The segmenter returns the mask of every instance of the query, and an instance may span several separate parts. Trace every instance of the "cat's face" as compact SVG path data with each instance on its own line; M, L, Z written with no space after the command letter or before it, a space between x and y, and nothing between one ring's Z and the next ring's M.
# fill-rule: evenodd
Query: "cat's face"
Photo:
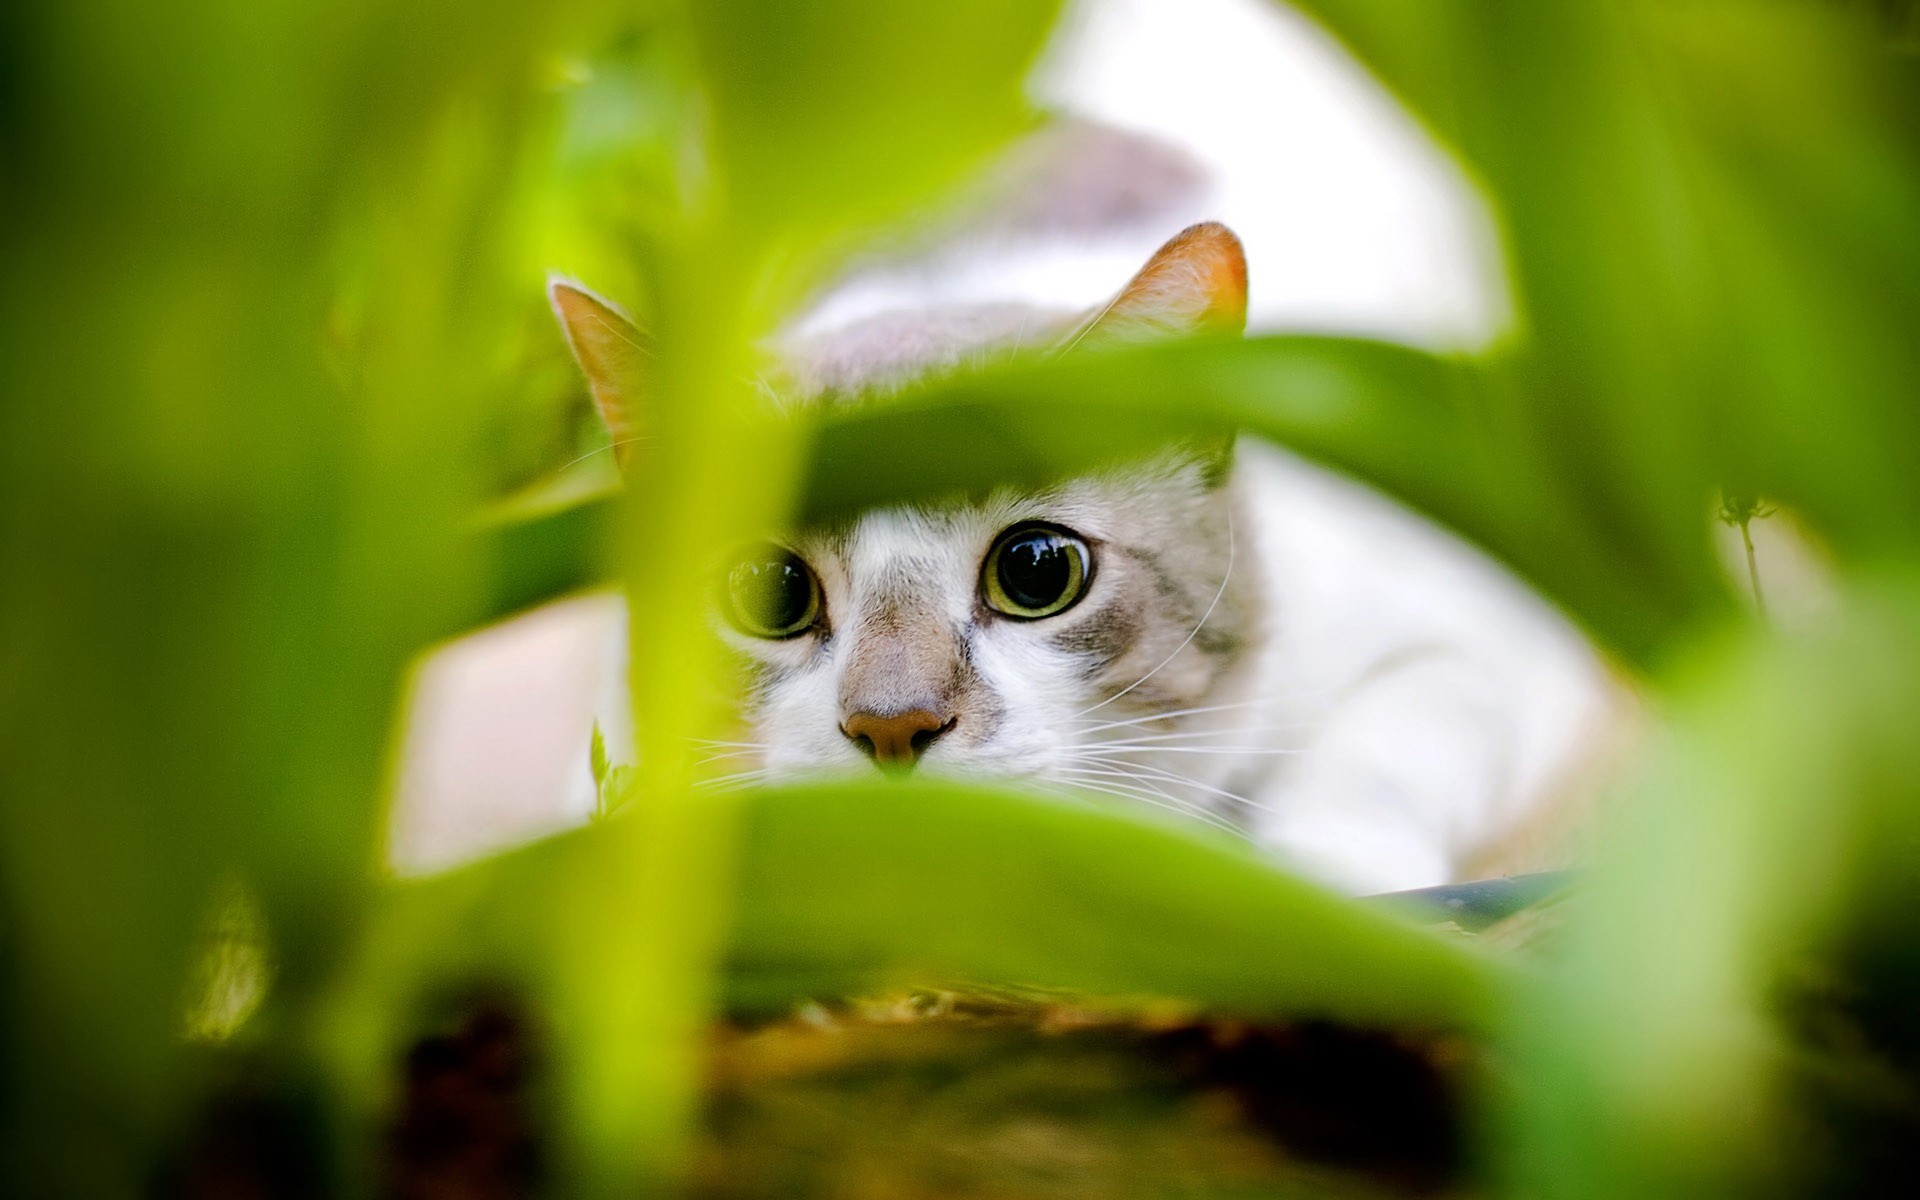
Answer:
M1256 606L1250 571L1235 575L1234 498L1226 449L1179 447L1144 462L1074 479L1040 492L999 491L979 501L876 510L834 527L803 529L742 551L732 572L716 585L716 626L745 667L738 765L752 778L826 770L917 767L930 772L1036 777L1135 795L1137 761L1123 769L1108 753L1116 743L1155 735L1186 712L1218 703L1245 657ZM830 402L991 351L1034 328L1033 314L897 315L787 350L786 372L800 401ZM1245 275L1238 242L1220 226L1200 226L1169 242L1112 302L1088 320L1060 320L1062 343L1148 336L1244 321ZM561 283L552 298L616 439L645 423L632 391L640 335L615 311L586 292Z
M1001 492L979 503L877 510L839 527L804 531L746 553L723 588L719 606L724 636L749 666L744 729L765 769L781 774L876 763L942 772L1034 776L1098 783L1100 763L1084 748L1115 741L1109 732L1136 715L1201 707L1240 659L1247 637L1244 595L1227 587L1232 559L1231 496L1216 462L1172 452L1149 464L1073 480L1041 493Z

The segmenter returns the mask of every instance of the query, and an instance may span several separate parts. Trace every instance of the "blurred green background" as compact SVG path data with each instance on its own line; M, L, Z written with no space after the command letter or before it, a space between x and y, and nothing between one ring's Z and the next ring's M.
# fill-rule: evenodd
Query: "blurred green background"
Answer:
M1047 3L659 3L242 5L22 4L0 13L0 920L0 1192L27 1197L164 1192L234 1061L302 1083L312 1194L374 1193L399 1056L446 997L476 980L510 985L547 1016L553 1191L592 1196L670 1192L685 1158L708 1016L921 975L1181 998L1210 1012L1459 1028L1499 1048L1503 1080L1474 1109L1475 1187L1526 1196L1872 1193L1912 1160L1920 1002L1920 741L1920 109L1911 3L1588 0L1303 4L1461 161L1496 211L1517 314L1493 350L1449 357L1352 339L1275 337L1013 366L796 426L766 420L743 382L754 342L865 232L935 198L1035 120L1020 85L1057 14ZM817 516L1037 470L1069 470L1222 425L1263 433L1369 482L1484 546L1582 626L1647 695L1656 723L1553 955L1521 961L1434 935L1277 875L1231 845L1143 820L928 786L914 820L872 786L721 797L695 792L684 746L715 719L696 577L706 549L794 511ZM592 581L620 577L632 600L642 768L620 819L435 880L391 883L380 865L397 721L411 661L437 640ZM499 505L595 445L539 286L551 263L593 263L595 284L638 303L661 345L651 469L621 497ZM1836 600L1790 636L1748 616L1713 557L1713 519L1728 494L1793 512L1831 561ZM933 457L925 428L997 431ZM1139 864L1122 904L1106 864Z

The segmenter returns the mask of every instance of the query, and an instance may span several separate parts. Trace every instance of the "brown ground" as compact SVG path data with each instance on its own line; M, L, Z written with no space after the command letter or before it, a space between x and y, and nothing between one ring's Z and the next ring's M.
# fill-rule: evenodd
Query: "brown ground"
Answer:
M1065 1004L924 990L827 1010L813 1004L780 1021L716 1028L705 1119L693 1160L690 1195L708 1200L1093 1200L1168 1197L1308 1197L1332 1200L1453 1194L1464 1166L1459 1091L1475 1063L1466 1044L1310 1024L1283 1027L1101 1015ZM542 1158L531 1096L538 1058L523 1022L491 1006L448 1035L423 1039L407 1059L404 1109L391 1132L384 1194L397 1200L504 1200L541 1194Z

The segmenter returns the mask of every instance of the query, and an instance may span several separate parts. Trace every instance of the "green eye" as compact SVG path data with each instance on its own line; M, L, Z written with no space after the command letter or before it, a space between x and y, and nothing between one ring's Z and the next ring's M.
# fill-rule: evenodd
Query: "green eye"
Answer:
M988 554L982 573L983 594L988 605L1003 615L1030 621L1055 615L1073 606L1084 594L1091 579L1092 558L1086 543L1068 530L1049 525L1027 524L1016 526L1002 533Z
M782 639L796 636L810 629L819 618L823 598L817 577L797 555L781 546L767 545L743 558L728 574L724 596L729 621L744 633L761 638Z

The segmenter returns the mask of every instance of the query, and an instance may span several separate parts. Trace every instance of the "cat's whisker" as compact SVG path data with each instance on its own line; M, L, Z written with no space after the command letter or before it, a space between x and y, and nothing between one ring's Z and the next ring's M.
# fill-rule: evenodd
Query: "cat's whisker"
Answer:
M703 767L711 765L758 757L755 752L745 751L735 751L709 756L696 760L695 765Z
M1135 762L1115 760L1112 765L1124 767L1142 776L1196 789L1245 808L1263 811L1273 811L1274 806L1243 796L1172 771Z
M1188 817L1194 816L1185 809L1154 796L1132 789L1075 779L1061 781L1067 791L1086 791L1112 796L1135 803L1143 803Z
M772 747L761 741L696 738L689 738L692 744L709 753L696 761L696 765L702 767L725 762L763 757Z
M1120 738L1091 740L1087 745L1104 747L1149 745L1159 743L1188 742L1202 742L1208 739L1233 738L1248 740L1259 740L1261 735L1285 732L1300 728L1300 726L1283 725L1279 726L1237 726L1215 729L1180 730L1161 733L1150 733Z
M1257 707L1277 705L1297 706L1312 712L1312 705L1326 703L1316 697L1337 697L1340 691L1331 686L1276 695L1269 694L1233 702L1147 712L1130 718L1103 721L1081 727L1079 732L1090 733L1115 728L1145 725L1187 717ZM1300 727L1311 727L1319 722L1303 719L1293 724ZM1076 716L1082 716L1095 710L1087 709Z
M1210 619L1224 595L1233 573L1236 553L1231 509L1225 512L1227 537L1227 556L1222 581L1211 602L1193 629L1174 651L1148 672L1109 698L1077 713L1075 717L1083 717L1116 701L1144 683L1184 651Z
M784 407L784 403L779 389L760 371L754 370L748 372L744 379L766 400L776 409Z
M1083 764L1067 764L1060 769L1083 776L1106 777L1127 780L1160 796L1171 801L1177 801L1178 798L1167 793L1163 789L1153 786L1146 782L1141 773L1122 769L1119 764L1108 764L1100 766L1091 766Z
M1205 714L1259 706L1275 702L1271 697L1258 697L1235 702L1158 711L1123 720L1106 721L1083 727L1081 733L1096 732L1112 728L1118 728Z
M1150 775L1156 776L1169 781L1184 783L1197 783L1187 777L1167 770L1124 758L1103 756L1068 760L1075 769L1120 772L1134 778L1143 780Z
M1229 821L1203 807L1174 797L1124 776L1111 777L1105 772L1095 773L1079 769L1067 768L1060 771L1062 782L1073 788L1101 793L1138 802L1208 824L1236 836L1244 836L1244 831Z
M1148 745L1126 742L1098 743L1077 749L1075 753L1112 754L1122 754L1132 751L1159 753L1182 753L1187 754L1281 756L1299 754L1297 749L1262 746L1210 746Z
M1192 815L1199 811L1192 802L1183 800L1147 783L1128 773L1080 768L1064 768L1059 771L1056 782L1064 781L1075 787L1097 787L1112 794L1125 794L1132 798L1154 801L1156 806ZM1098 786L1086 781L1099 780Z
M1166 738L1193 737L1212 737L1237 734L1260 735L1316 729L1321 723L1304 721L1258 722L1236 721L1228 724L1214 725L1159 727L1153 724L1143 723L1128 727L1103 727L1072 731L1076 736L1096 745L1108 739L1127 740L1144 737Z
M1195 716L1201 712L1224 712L1230 708L1249 708L1271 702L1271 697L1253 697L1242 701L1230 701L1224 705L1195 705L1189 708L1165 708L1156 712L1145 712L1139 716L1130 716L1124 720L1103 720L1091 727L1095 730L1103 730L1109 726L1133 726L1149 720L1168 720L1177 716Z
M561 465L559 471L564 471L601 454L608 453L629 446L645 444L655 440L652 436L640 435L615 440L587 452Z
M736 790L756 784L770 781L775 773L770 770L763 768L711 777L697 781L696 787L714 790Z

